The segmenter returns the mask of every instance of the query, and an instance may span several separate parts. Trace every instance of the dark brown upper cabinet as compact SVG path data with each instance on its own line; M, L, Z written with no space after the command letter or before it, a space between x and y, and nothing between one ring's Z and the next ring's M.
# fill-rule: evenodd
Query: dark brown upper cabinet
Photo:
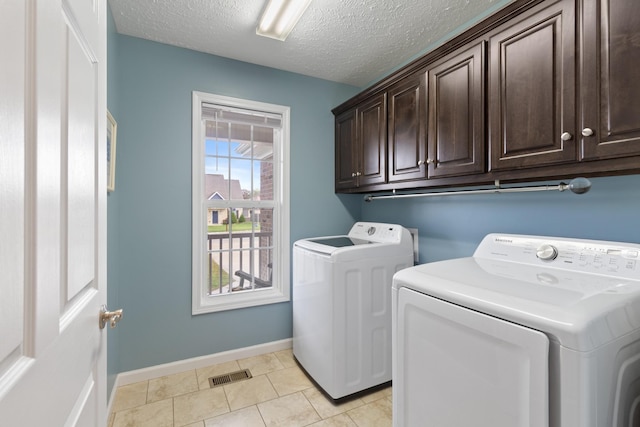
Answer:
M580 33L582 38L582 52L580 64L581 86L581 116L579 122L579 128L581 144L581 159L592 160L640 155L640 16L638 0L586 0L584 4L582 24Z
M379 94L358 107L357 139L360 143L357 157L360 162L360 166L356 173L358 177L358 185L361 186L383 183L386 181L386 157L387 141L386 137L387 125L386 117L387 113L386 104L386 94Z
M494 14L333 109L336 119L336 191L344 193L492 184L498 181L531 181L640 173L640 15L636 0L514 0Z
M335 133L336 141L336 171L335 188L338 190L383 183L386 181L386 136L387 124L386 94L380 94L369 99L361 104L356 108L343 113L336 117L336 129Z
M544 166L575 161L577 157L575 129L575 0L562 0L544 2L494 30L489 35L489 82L488 101L490 156L489 170L494 171L511 170Z
M422 94L421 74L415 74L392 86L387 93L389 106L388 125L388 136L389 182L426 178L426 155L425 138L422 131L421 120L422 115L420 110Z
M428 137L428 156L426 163L429 178L467 175L484 172L486 163L485 156L485 117L484 113L485 43L481 42L471 47L461 49L436 62L427 69L428 117L427 131Z
M354 108L340 114L335 118L335 189L338 190L356 187L357 181L355 173L358 167L356 159L356 109Z

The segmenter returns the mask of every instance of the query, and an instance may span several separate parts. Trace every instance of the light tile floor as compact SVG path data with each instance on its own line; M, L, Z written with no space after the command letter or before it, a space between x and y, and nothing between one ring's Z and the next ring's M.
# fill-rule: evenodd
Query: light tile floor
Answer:
M215 426L234 427L272 426L285 427L300 427L304 426L325 427L342 426L379 427L392 425L392 406L391 387L336 405L322 394L307 377L294 360L291 349L220 364L123 386L117 389L108 427L211 427ZM209 377L236 371L249 368L253 378L210 389L208 381Z

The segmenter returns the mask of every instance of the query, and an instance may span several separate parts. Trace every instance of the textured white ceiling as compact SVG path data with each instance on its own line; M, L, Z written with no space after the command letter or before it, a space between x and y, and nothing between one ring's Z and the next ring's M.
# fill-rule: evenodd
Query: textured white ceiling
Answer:
M108 0L119 33L287 71L362 87L380 78L423 53L435 43L451 37L454 30L458 32L509 1L503 0L314 0L285 42L256 36L255 28L267 0Z

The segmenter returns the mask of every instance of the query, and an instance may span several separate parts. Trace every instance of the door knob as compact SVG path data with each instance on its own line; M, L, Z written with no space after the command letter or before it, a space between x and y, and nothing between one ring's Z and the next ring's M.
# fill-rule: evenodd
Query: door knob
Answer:
M594 131L591 129L587 127L582 130L582 135L586 137L591 136L594 134Z
M116 324L122 319L123 315L123 310L119 309L114 311L108 311L107 306L102 304L100 312L99 321L100 330L104 328L108 322L111 328L115 328Z
M568 141L572 139L572 135L568 132L564 132L563 134L562 132L561 139L564 141Z

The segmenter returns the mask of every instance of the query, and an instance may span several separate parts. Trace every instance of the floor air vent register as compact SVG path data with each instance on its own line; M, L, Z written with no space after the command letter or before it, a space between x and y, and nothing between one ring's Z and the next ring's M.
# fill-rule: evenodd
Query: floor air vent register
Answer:
M210 388L212 388L252 378L252 374L251 374L249 369L237 371L208 378L209 382Z

